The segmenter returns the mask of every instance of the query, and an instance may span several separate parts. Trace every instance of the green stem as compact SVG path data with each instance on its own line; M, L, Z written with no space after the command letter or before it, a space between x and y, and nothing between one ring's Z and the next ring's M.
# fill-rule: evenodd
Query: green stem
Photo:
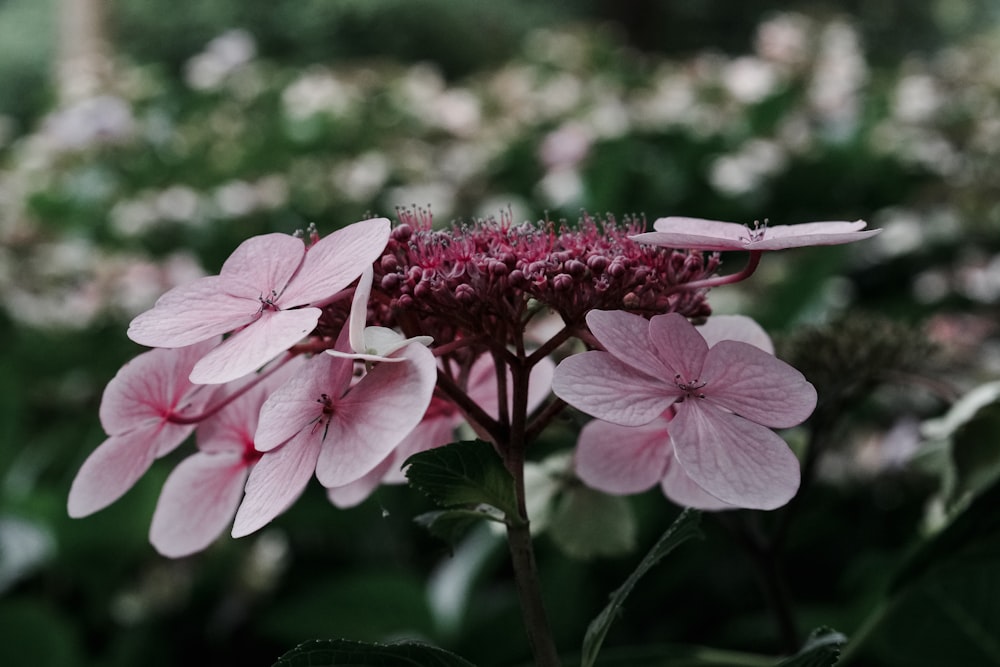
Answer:
M504 452L505 465L514 479L519 516L507 518L507 537L525 629L536 667L558 667L561 663L555 646L543 601L538 570L533 548L525 501L524 468L526 449L527 408L530 367L523 358L511 365L511 417L509 435Z
M796 652L800 646L800 635L794 615L789 588L782 574L776 552L766 540L746 523L746 516L730 516L720 513L717 518L748 556L762 592L775 620L782 650L790 654Z

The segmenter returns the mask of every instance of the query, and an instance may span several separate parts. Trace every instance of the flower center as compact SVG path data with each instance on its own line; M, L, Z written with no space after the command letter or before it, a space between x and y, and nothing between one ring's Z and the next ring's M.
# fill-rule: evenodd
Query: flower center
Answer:
M272 310L277 311L281 309L275 303L279 295L275 290L271 290L270 294L266 297L262 294L258 297L261 304L260 308L260 312L267 310Z
M322 407L321 415L315 418L312 422L312 433L316 433L322 426L323 429L323 440L325 440L328 432L331 419L334 413L334 410L332 398L326 393L322 393L316 400Z
M747 226L748 238L742 239L744 243L756 243L764 240L768 224L768 220L766 217L763 222L755 220L752 226Z
M683 378L680 374L676 374L674 378L675 385L687 395L685 397L705 398L707 396L702 392L698 391L708 384L698 379L690 380Z

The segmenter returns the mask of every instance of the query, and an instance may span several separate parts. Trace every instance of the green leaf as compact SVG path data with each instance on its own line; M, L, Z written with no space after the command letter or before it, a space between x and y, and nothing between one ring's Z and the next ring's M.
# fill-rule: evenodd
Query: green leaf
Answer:
M896 576L888 590L888 598L857 634L847 650L852 659L857 653L861 661L876 659L883 665L902 667L936 667L940 665L1000 665L1000 514L996 509L1000 503L1000 482L976 497L939 533L924 543L909 559Z
M781 661L775 667L832 667L837 664L843 646L846 642L844 635L829 628L822 627L813 631L802 650L797 654Z
M550 536L566 554L579 559L622 556L634 550L637 530L636 522L627 499L619 496L611 496L577 484L564 492L549 522Z
M609 603L588 626L583 642L581 662L581 667L593 667L608 630L628 596L639 580L644 575L663 558L675 548L689 539L702 536L699 528L700 512L690 509L685 509L655 544L620 588L613 592Z
M413 455L404 464L407 468L406 475L411 485L420 490L439 506L447 508L472 507L487 505L498 508L508 520L518 515L514 481L503 465L498 455L490 444L480 440L457 442Z
M344 640L313 640L301 644L282 656L272 667L474 667L471 663L452 653L426 644L407 642L388 644L367 643Z
M927 440L924 446L925 456L940 451L946 452L946 456L938 462L942 475L942 486L940 500L944 509L951 510L965 502L973 495L986 488L1000 477L1000 447L996 446L1000 438L1000 382L991 382L976 387L959 399L943 417L925 421L921 429Z
M889 588L890 593L897 593L907 585L925 577L936 567L945 565L949 559L960 559L967 553L974 554L1000 536L1000 512L996 511L1000 504L1000 482L997 482L972 500L945 528L919 546L907 560L894 577Z
M503 522L503 516L493 508L486 505L475 509L457 509L428 512L415 517L414 521L428 529L431 534L454 546L460 540L473 525L483 520L489 520Z

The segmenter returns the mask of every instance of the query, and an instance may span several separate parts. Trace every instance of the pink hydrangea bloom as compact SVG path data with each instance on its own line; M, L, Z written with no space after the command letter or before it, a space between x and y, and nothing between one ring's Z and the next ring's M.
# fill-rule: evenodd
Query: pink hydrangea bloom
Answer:
M272 386L261 382L198 426L197 433L198 452L183 460L166 480L154 513L150 530L150 542L162 555L177 558L202 550L214 541L231 523L241 500L249 472L260 456L253 443L260 409Z
M466 421L458 406L446 399L434 395L421 421L378 466L365 476L351 484L328 489L328 496L333 504L343 508L355 505L365 500L379 484L397 484L407 481L401 466L411 455L454 442L454 430ZM487 415L496 418L499 413L498 389L495 367L492 357L486 354L479 357L470 367L466 392L470 399L481 407ZM555 365L547 358L539 362L532 371L529 381L527 409L529 413L536 409L549 394Z
M276 233L254 237L243 242L224 263L219 275L206 277L189 284L176 287L161 296L152 309L141 314L130 323L128 336L140 344L159 347L182 347L226 333L235 332L196 364L190 373L192 382L206 384L224 383L241 377L267 363L314 329L321 314L318 307L352 282L380 255L388 240L390 225L386 218L378 218L359 222L336 231L306 248L302 240L293 236Z
M724 503L744 508L771 509L784 505L797 491L799 480L798 461L782 439L769 429L796 426L810 415L816 403L816 391L797 370L752 344L724 339L711 345L684 317L675 313L656 316L649 320L621 311L591 311L586 320L595 338L607 350L586 352L566 358L556 369L552 390L569 404L597 418L623 426L646 426L672 408L675 414L669 426L674 457L688 477L704 492ZM630 479L629 467L625 465L624 481L638 485L640 481Z
M122 496L147 471L154 460L170 452L182 443L195 428L195 423L174 423L176 417L189 417L200 413L213 394L213 388L194 385L187 379L195 363L213 347L216 341L206 341L191 346L173 350L153 350L140 355L125 365L109 383L103 395L99 413L102 425L109 436L85 461L72 483L68 503L69 516L82 517L102 509Z
M655 231L629 236L635 241L671 248L682 248L705 251L770 251L796 247L843 244L861 240L880 233L881 229L865 230L866 222L860 220L852 222L840 221L818 222L790 225L748 227L742 224L684 217L669 217L656 220L653 226Z
M254 444L264 454L251 472L246 487L246 494L236 516L233 537L244 536L260 528L286 509L302 492L314 472L322 485L329 487L343 486L359 479L375 468L420 421L430 401L436 380L436 364L432 353L420 342L411 342L391 355L405 359L402 363L378 363L359 380L354 380L354 359L321 354L310 360L300 372L274 392L262 406ZM346 331L337 346L346 344Z
M581 430L574 454L574 468L577 475L588 486L615 495L639 493L659 484L664 494L676 504L704 510L714 510L734 507L705 492L687 474L674 456L673 445L669 437L669 422L676 412L672 405L661 415L641 426L623 426L598 419L592 420ZM770 354L774 352L773 343L765 331L749 317L734 315L724 315L711 317L706 324L696 327L710 348L721 340L734 340L748 343Z

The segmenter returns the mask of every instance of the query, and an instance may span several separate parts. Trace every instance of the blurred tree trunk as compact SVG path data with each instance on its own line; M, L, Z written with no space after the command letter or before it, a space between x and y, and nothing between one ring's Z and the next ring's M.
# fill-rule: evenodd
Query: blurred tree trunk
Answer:
M57 88L58 104L62 106L99 94L107 89L111 77L110 50L105 27L104 0L60 0L58 5L59 19L59 37L55 75Z

